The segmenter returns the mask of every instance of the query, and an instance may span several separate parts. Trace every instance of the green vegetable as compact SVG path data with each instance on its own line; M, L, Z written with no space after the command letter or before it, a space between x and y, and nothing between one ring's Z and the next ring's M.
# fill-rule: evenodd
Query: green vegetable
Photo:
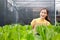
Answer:
M50 26L41 25L36 27L36 30L37 34L34 34L34 32L31 25L23 25L25 26L18 24L14 24L12 25L6 25L2 27L0 27L0 40L60 40L60 26L48 25Z

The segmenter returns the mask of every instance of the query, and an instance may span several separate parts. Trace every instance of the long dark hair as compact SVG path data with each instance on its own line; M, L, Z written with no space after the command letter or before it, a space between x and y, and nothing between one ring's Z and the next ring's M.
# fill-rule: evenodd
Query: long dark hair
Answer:
M45 8L43 8L39 11L41 12L42 10L46 10L47 14L46 18L45 19L50 22L51 22L49 16L48 15L49 11Z

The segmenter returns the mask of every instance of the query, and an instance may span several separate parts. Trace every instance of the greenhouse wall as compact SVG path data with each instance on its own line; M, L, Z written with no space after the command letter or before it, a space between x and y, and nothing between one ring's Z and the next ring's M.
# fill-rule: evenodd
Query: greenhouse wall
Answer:
M30 23L34 18L38 18L39 17L39 13L41 8L47 8L49 11L49 16L52 24L55 24L55 4L54 0L0 0L0 6L1 4L0 9L0 25L11 24L19 23L24 25L29 24L30 24Z

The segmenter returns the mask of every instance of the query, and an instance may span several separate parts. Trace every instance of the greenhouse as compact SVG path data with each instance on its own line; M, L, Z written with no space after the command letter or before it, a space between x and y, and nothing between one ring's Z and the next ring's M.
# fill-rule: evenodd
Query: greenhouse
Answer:
M60 7L59 9L60 5L60 1L58 0L0 0L0 40L60 40Z

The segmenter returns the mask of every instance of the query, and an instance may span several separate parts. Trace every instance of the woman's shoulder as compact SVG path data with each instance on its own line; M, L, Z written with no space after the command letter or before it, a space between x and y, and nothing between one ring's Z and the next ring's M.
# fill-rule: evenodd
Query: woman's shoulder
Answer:
M45 22L49 25L50 25L50 22L48 21Z
M33 23L37 22L36 21L36 19L34 19L30 22Z
M35 19L32 20L35 21L39 20L39 18L35 18Z

